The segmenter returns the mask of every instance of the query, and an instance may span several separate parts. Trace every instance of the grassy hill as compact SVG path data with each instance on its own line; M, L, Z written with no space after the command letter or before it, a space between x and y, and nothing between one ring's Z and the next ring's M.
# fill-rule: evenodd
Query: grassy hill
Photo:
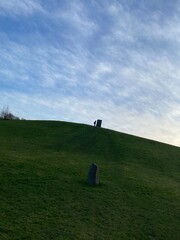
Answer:
M180 148L112 131L79 124L61 122L39 121L0 121L0 240L26 240L30 239L41 240L81 240L89 239L98 240L117 240L121 239L154 240L168 239L175 240L180 239ZM100 167L100 185L96 187L91 187L86 184L87 175L89 167L93 161Z

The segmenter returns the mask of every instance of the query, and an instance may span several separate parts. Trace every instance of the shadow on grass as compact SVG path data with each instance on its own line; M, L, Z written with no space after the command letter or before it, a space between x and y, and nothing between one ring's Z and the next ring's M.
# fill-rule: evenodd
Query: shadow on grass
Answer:
M0 227L0 233L5 234L9 234L14 233L12 231L4 228Z
M90 185L86 182L88 181L82 180L78 181L78 182L82 187L89 188L101 188L105 187L105 184L104 183L100 183L97 185Z

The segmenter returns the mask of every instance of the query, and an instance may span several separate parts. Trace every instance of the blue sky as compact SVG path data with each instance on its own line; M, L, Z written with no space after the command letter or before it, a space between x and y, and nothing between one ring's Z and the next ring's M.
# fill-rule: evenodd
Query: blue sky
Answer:
M180 0L154 0L57 0L0 0L0 108L8 106L15 115L28 119L47 119L68 121L92 124L95 119L99 118L103 120L103 127L112 129L180 146L180 15Z

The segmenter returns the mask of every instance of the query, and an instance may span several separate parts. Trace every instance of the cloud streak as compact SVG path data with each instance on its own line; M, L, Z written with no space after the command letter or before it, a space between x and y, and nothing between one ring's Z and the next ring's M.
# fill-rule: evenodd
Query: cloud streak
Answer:
M11 0L7 1L5 0L1 0L0 3L0 16L1 14L4 15L16 16L21 15L31 15L37 12L44 12L44 10L41 4L41 1L37 0L28 0L30 1L22 0Z

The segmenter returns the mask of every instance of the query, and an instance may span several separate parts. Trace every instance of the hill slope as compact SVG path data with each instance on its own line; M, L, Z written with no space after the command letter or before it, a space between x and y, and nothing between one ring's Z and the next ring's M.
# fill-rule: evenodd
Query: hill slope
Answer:
M55 240L102 239L132 239L142 240L168 239L175 240L180 239L179 225L180 221L180 148L108 130L77 124L61 122L39 121L0 121L0 232L0 240L31 239ZM100 168L100 187L90 187L86 183L88 168L92 162L96 162Z

